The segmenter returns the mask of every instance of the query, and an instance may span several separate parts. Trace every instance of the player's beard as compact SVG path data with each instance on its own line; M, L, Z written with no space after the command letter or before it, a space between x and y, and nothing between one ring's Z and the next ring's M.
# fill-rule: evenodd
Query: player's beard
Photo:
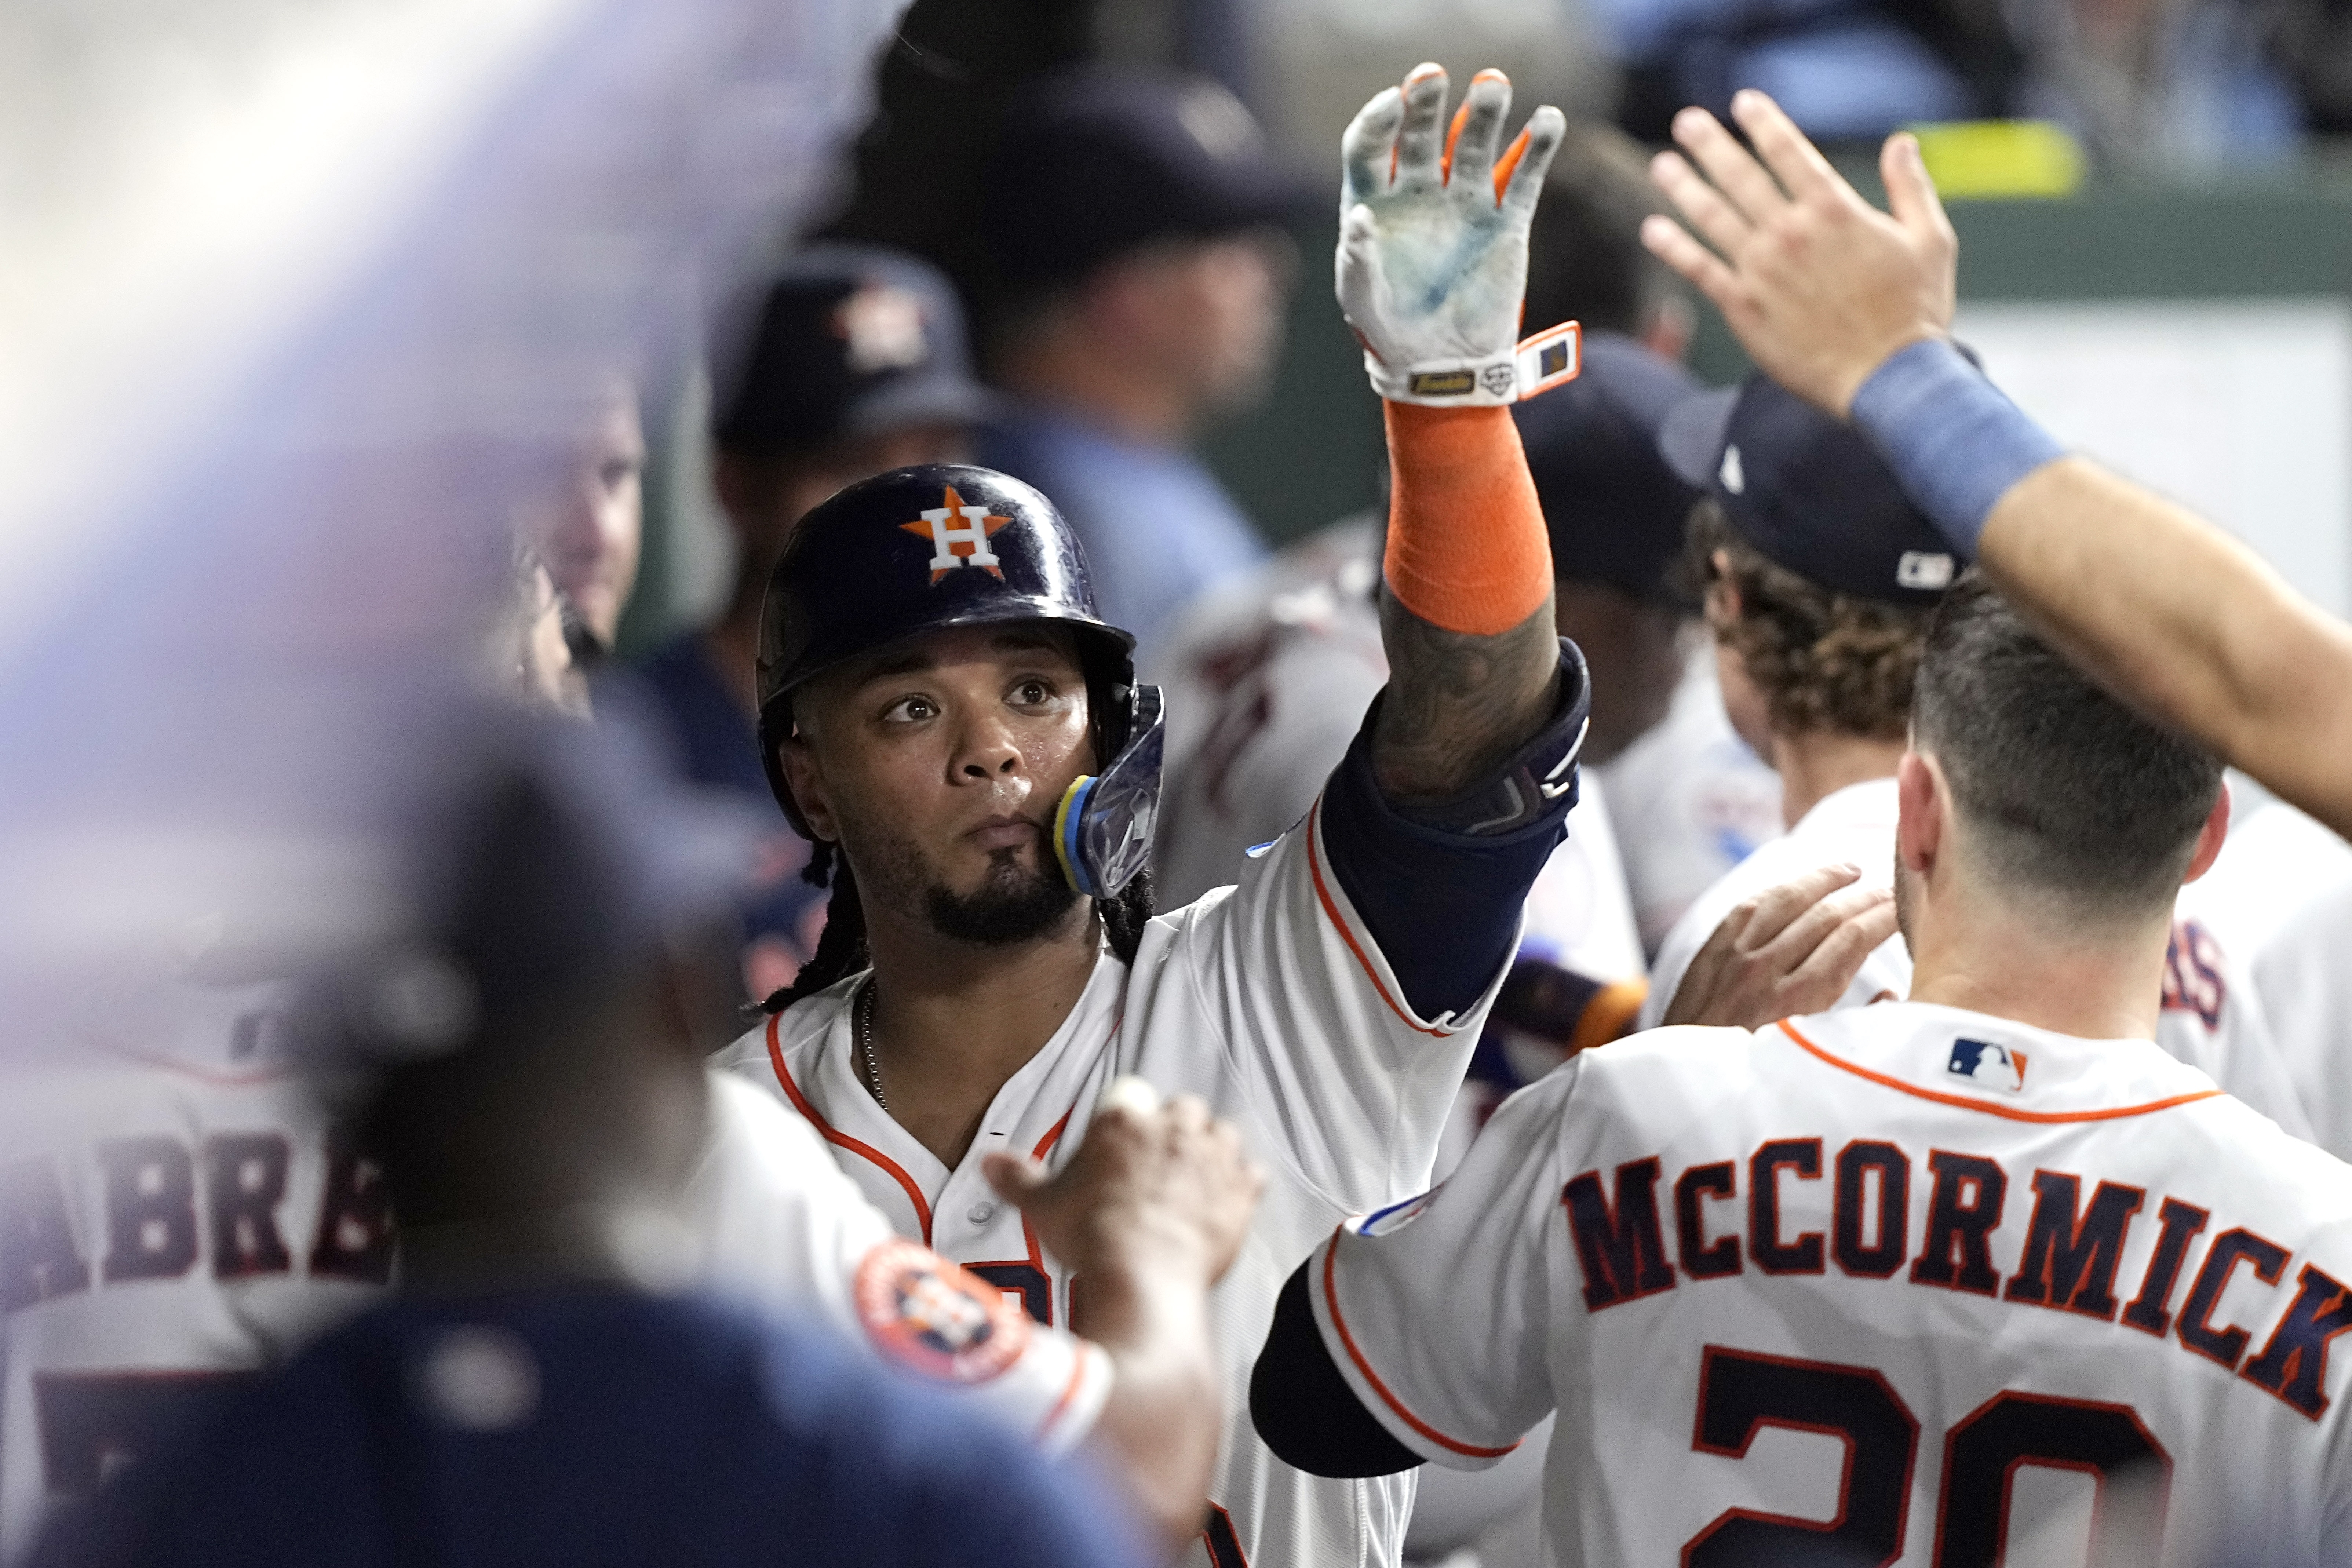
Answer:
M1041 833L1038 855L1044 865L1024 865L1020 846L992 850L979 887L963 893L948 887L918 844L895 832L875 832L869 823L852 835L857 847L850 856L862 903L919 913L936 932L953 941L988 946L1013 945L1046 936L1069 918L1081 896L1066 883L1044 851Z
M961 895L935 881L924 892L924 910L933 928L950 939L982 945L1003 946L1028 942L1048 934L1065 921L1081 896L1058 874L1022 864L1017 847L994 850L980 889Z

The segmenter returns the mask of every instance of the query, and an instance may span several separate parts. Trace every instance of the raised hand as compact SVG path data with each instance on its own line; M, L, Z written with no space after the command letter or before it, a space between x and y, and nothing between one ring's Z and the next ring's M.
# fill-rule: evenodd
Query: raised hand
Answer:
M1787 1017L1828 1009L1843 994L1869 954L1897 930L1894 895L1884 888L1857 888L1860 872L1850 865L1817 868L1748 899L1730 911L1694 958L1663 1018L1664 1025L1706 1025L1757 1028Z
M1554 107L1539 108L1507 150L1500 145L1512 96L1507 77L1490 68L1475 76L1449 131L1444 117L1449 80L1441 66L1423 63L1397 89L1383 89L1360 111L1343 137L1342 224L1335 263L1339 302L1365 347L1368 374L1384 399L1451 406L1508 404L1519 394L1514 353L1524 294L1528 228L1544 174L1564 132L1564 119Z
M1787 388L1842 419L1861 385L1887 357L1914 342L1948 334L1954 309L1958 243L1912 136L1897 133L1884 143L1880 163L1892 213L1871 208L1767 95L1748 89L1734 96L1731 113L1757 149L1753 155L1706 110L1685 108L1672 127L1683 153L1661 153L1652 165L1653 177L1683 214L1689 230L1661 216L1645 220L1641 236L1648 247L1714 301L1759 366Z
M1076 1154L1062 1171L1049 1177L1036 1161L1007 1154L989 1155L983 1172L1001 1194L1023 1209L1045 1247L1079 1275L1100 1274L1112 1267L1172 1271L1202 1289L1222 1277L1237 1253L1265 1183L1264 1173L1244 1150L1236 1128L1212 1117L1204 1102L1189 1095L1150 1105L1136 1097L1141 1084L1123 1079L1105 1100Z

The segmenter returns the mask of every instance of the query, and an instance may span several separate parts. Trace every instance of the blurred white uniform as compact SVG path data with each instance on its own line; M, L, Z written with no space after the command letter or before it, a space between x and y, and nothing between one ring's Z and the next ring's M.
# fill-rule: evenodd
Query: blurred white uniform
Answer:
M0 1123L0 1558L19 1555L51 1505L91 1492L111 1469L144 1450L152 1433L189 1416L238 1377L280 1363L315 1334L373 1302L392 1278L394 1240L383 1176L338 1128L325 1098L284 1060L283 985L162 984L115 1003L82 1042L88 1064L12 1076Z
M1460 1015L1418 1017L1328 864L1317 806L1303 824L1241 867L1240 882L1150 922L1131 971L1105 948L1079 1000L1051 1038L997 1093L963 1162L950 1170L876 1103L860 1077L853 1011L863 973L801 1001L722 1053L719 1060L798 1108L834 1147L844 1170L907 1237L920 1237L1052 1323L1068 1321L1072 1277L988 1184L981 1163L992 1151L1029 1153L1054 1163L1082 1139L1102 1090L1114 1076L1137 1073L1168 1094L1192 1092L1236 1125L1270 1180L1239 1259L1211 1297L1213 1337L1223 1360L1229 1425L1211 1496L1210 1527L1188 1561L1218 1567L1395 1561L1412 1494L1412 1476L1343 1481L1309 1477L1278 1462L1256 1437L1247 1415L1249 1371L1286 1274L1335 1224L1426 1186L1444 1116L1504 969Z
M1162 907L1174 907L1237 879L1247 848L1272 840L1300 820L1360 730L1370 703L1389 679L1376 604L1378 523L1357 519L1331 525L1294 544L1244 581L1203 595L1165 633L1143 679L1162 685L1168 716L1168 749L1153 863L1156 893ZM1606 798L1594 772L1584 770L1569 832L1529 893L1520 952L1604 983L1635 977L1645 968Z
M1666 717L1617 757L1587 771L1605 783L1612 804L1615 835L1643 950L1653 953L1691 901L1761 846L1782 834L1780 776L1734 732L1722 707L1712 643L1696 638Z
M2298 1138L2311 1138L2312 1127L2247 974L2205 928L2193 920L2177 920L2168 957L2156 1043L2176 1058L2208 1073L2222 1087ZM1850 785L1822 799L1782 837L1765 845L1693 903L1660 946L1640 1025L1655 1028L1696 953L1725 917L1744 900L1811 869L1843 860L1861 869L1861 886L1887 887L1892 884L1898 809L1895 781L1890 777ZM1839 1005L1864 1005L1884 994L1907 998L1913 975L1910 951L1898 932L1869 954Z
M280 1364L319 1333L373 1301L394 1278L396 1237L382 1174L338 1127L326 1096L280 1055L282 985L157 985L88 1043L99 1064L12 1079L0 1180L0 1559L20 1555L52 1504L89 1492L107 1473L236 1380ZM682 1255L646 1258L667 1284L702 1290L801 1325L821 1321L887 1362L961 1392L1050 1449L1067 1447L1089 1429L1110 1387L1108 1357L1066 1332L1036 1328L990 1288L901 1238L834 1163L813 1129L732 1075L712 1071L709 1142L683 1201Z
M2346 875L2291 911L2254 958L2252 968L2255 990L2268 1017L2284 1065L2298 1091L2320 1144L2341 1157L2352 1150L2352 875Z
M2232 769L2228 775L2232 815L2225 846L2206 875L2183 888L2178 909L2210 930L2225 949L2252 969L2263 949L2308 900L2352 873L2352 845L2305 813L2276 797L2251 778Z
M2082 1040L1958 1009L1900 1003L1811 1016L1762 1030L1665 1030L1586 1053L1505 1106L1455 1177L1423 1199L1342 1230L1308 1260L1305 1283L1323 1347L1361 1406L1404 1448L1449 1468L1491 1465L1555 1408L1544 1505L1549 1553L1566 1564L2084 1562L2117 1563L2334 1563L2352 1551L2352 1167L2292 1138L2148 1042Z

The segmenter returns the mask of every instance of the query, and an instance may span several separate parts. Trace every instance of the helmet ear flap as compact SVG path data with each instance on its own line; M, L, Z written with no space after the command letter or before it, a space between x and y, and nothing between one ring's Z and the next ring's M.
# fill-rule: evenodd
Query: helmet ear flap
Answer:
M1089 668L1087 679L1089 710L1089 731L1095 752L1094 771L1098 773L1120 753L1133 731L1134 689L1131 679L1121 679L1110 672Z

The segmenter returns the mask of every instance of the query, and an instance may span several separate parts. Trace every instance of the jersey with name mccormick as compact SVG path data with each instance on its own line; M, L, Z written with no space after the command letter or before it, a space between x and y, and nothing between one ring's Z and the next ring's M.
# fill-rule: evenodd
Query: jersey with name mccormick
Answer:
M1664 1028L1584 1054L1504 1106L1458 1173L1426 1198L1344 1227L1310 1261L1310 1298L1328 1350L1358 1398L1399 1441L1434 1462L1465 1468L1492 1464L1557 1407L1546 1475L1545 1530L1554 1560L1567 1564L1848 1561L1882 1563L2338 1562L2352 1551L2352 1467L2346 1417L2352 1318L2352 1166L2294 1139L2147 1041L2080 1039L1937 1005L1896 1003L1789 1020L1760 1030Z

